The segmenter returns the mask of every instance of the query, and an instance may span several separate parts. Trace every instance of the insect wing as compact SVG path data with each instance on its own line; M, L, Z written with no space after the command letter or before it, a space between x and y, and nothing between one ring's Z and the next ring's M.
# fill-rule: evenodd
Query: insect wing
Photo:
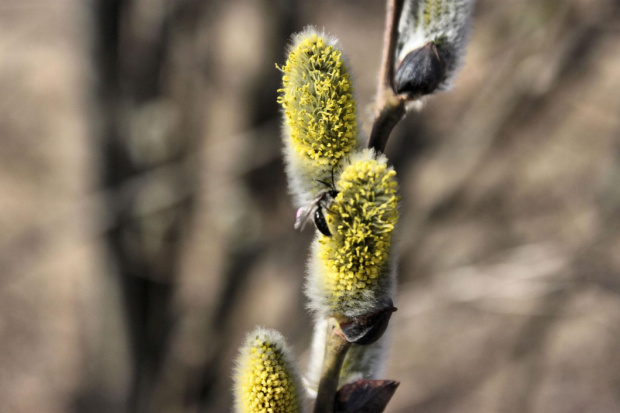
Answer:
M305 206L300 207L297 211L296 216L296 220L294 226L295 229L299 230L303 230L306 224L310 219L312 215L312 212L315 207L314 201L312 204Z

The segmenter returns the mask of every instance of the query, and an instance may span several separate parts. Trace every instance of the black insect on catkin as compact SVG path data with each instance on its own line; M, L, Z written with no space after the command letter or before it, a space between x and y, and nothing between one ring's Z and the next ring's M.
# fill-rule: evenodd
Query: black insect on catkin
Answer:
M328 226L324 216L321 208L319 208L315 211L314 216L314 220L316 227L323 235L327 236L331 236L331 233Z

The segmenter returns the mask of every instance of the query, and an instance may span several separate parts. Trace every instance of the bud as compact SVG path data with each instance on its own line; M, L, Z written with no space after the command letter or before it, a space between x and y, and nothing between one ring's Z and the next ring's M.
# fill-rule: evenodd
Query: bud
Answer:
M354 318L367 315L391 307L391 298L394 282L391 247L393 231L399 216L397 209L399 198L395 171L387 165L387 159L371 150L365 150L352 156L349 164L345 166L336 184L338 193L326 212L326 220L332 236L319 235L312 247L307 290L311 307L318 315Z
M334 408L334 412L383 412L400 383L392 380L369 380L361 379L355 382L347 384L341 387L338 391Z
M279 90L278 102L282 105L284 113L284 148L286 169L295 203L298 208L308 204L321 192L325 190L325 185L318 181L330 182L333 172L357 145L357 128L356 107L349 72L346 66L337 40L318 32L313 28L308 28L294 36L292 45L289 49L287 63L279 69L283 72L283 88Z
M406 94L411 100L438 90L448 90L456 76L466 49L471 28L471 14L475 0L405 0L398 28L398 38L396 49L394 87L396 94Z
M339 323L342 332L347 341L350 343L361 345L368 345L373 343L382 337L388 326L392 313L398 310L392 305L390 298L386 306L371 313L345 320Z
M237 413L261 413L265 412L282 413L289 413L304 412L303 389L292 357L281 334L276 331L258 328L248 335L238 357L235 375L235 404Z

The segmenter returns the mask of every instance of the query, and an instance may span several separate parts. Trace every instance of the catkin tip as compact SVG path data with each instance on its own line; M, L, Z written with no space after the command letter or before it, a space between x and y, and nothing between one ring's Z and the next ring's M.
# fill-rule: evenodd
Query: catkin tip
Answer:
M237 413L260 413L264 412L283 413L289 413L304 412L303 391L300 378L283 336L276 331L262 328L258 328L247 335L246 339L240 350L235 371L234 381L235 405Z

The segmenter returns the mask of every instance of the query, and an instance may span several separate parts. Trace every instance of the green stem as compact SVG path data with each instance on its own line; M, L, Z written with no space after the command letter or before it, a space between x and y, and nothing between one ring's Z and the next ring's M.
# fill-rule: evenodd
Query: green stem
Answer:
M346 339L340 329L338 321L334 318L329 318L328 323L328 334L325 353L322 367L322 371L318 389L317 396L314 408L314 413L333 413L335 397L337 392L340 373L346 354L351 345Z

